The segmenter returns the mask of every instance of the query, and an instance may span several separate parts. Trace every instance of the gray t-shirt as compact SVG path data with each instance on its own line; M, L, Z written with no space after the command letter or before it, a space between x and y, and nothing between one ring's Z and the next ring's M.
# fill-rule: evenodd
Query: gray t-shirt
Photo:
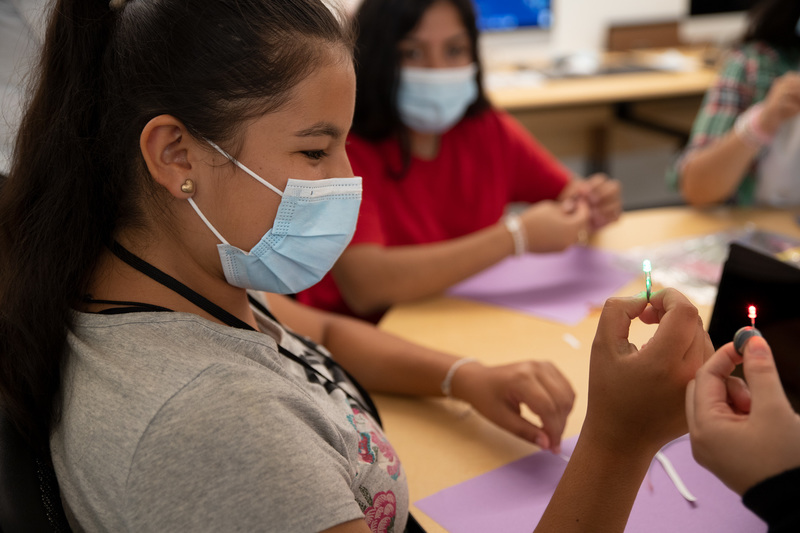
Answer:
M163 312L138 312L115 315L77 314L76 326L67 339L71 350L63 381L63 416L51 439L53 459L67 513L76 531L319 531L363 516L373 530L402 532L407 521L408 495L405 474L390 444L374 420L340 389L278 352L276 340L359 399L356 390L328 360L326 351L316 352L264 315L258 314L260 333L223 326L191 314Z

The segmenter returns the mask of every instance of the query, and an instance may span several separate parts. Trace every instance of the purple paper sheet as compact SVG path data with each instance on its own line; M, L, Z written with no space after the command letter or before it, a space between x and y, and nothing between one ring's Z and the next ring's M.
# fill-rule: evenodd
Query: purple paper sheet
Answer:
M488 531L502 531L506 533L530 533L542 515L566 466L562 458L545 451L536 453L477 477L439 492L416 502L416 506L451 533L484 533ZM688 438L684 437L673 442L662 450L672 463L687 487L698 500L693 504L687 502L679 493L659 463L654 461L639 491L625 531L629 533L675 533L724 531L728 533L762 533L767 531L766 524L742 505L740 497L693 460ZM562 443L564 454L570 455L577 439L577 436Z
M611 296L637 275L617 265L613 253L580 246L574 246L563 252L547 254L530 254L509 258L455 286L449 291L450 295L510 308L569 325L575 325L585 318L593 307L600 307Z

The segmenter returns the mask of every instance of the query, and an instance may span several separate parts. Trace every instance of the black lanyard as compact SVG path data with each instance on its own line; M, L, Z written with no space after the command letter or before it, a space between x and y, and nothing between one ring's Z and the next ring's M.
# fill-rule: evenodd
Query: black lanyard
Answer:
M133 268L180 295L230 327L252 331L257 331L251 326L190 288L176 279L130 252L114 240L110 247L113 254ZM304 367L308 371L323 379L327 384L340 390L351 400L372 416L382 428L382 423L376 407L371 397L355 378L333 359L321 353L314 345L295 333L287 329L288 333L343 372L363 398L364 403L312 366L309 362L293 353L277 342L279 353ZM268 309L253 297L248 295L251 304L276 323L281 324ZM147 304L136 304L132 302L113 302L98 300L97 303L122 303L129 306L136 305L153 308L152 310L165 310L167 309Z

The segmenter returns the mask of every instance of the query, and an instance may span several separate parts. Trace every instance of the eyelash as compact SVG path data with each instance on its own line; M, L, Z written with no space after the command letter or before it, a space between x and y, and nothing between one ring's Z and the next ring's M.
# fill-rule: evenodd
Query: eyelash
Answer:
M302 154L309 158L313 160L321 160L329 154L323 150L312 150L308 151L303 151Z

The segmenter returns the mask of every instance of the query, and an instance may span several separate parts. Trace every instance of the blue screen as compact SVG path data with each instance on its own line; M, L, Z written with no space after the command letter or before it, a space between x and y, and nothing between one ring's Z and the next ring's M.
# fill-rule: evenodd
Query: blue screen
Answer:
M481 31L507 31L519 28L549 28L551 24L551 0L473 0L478 15L478 26Z

